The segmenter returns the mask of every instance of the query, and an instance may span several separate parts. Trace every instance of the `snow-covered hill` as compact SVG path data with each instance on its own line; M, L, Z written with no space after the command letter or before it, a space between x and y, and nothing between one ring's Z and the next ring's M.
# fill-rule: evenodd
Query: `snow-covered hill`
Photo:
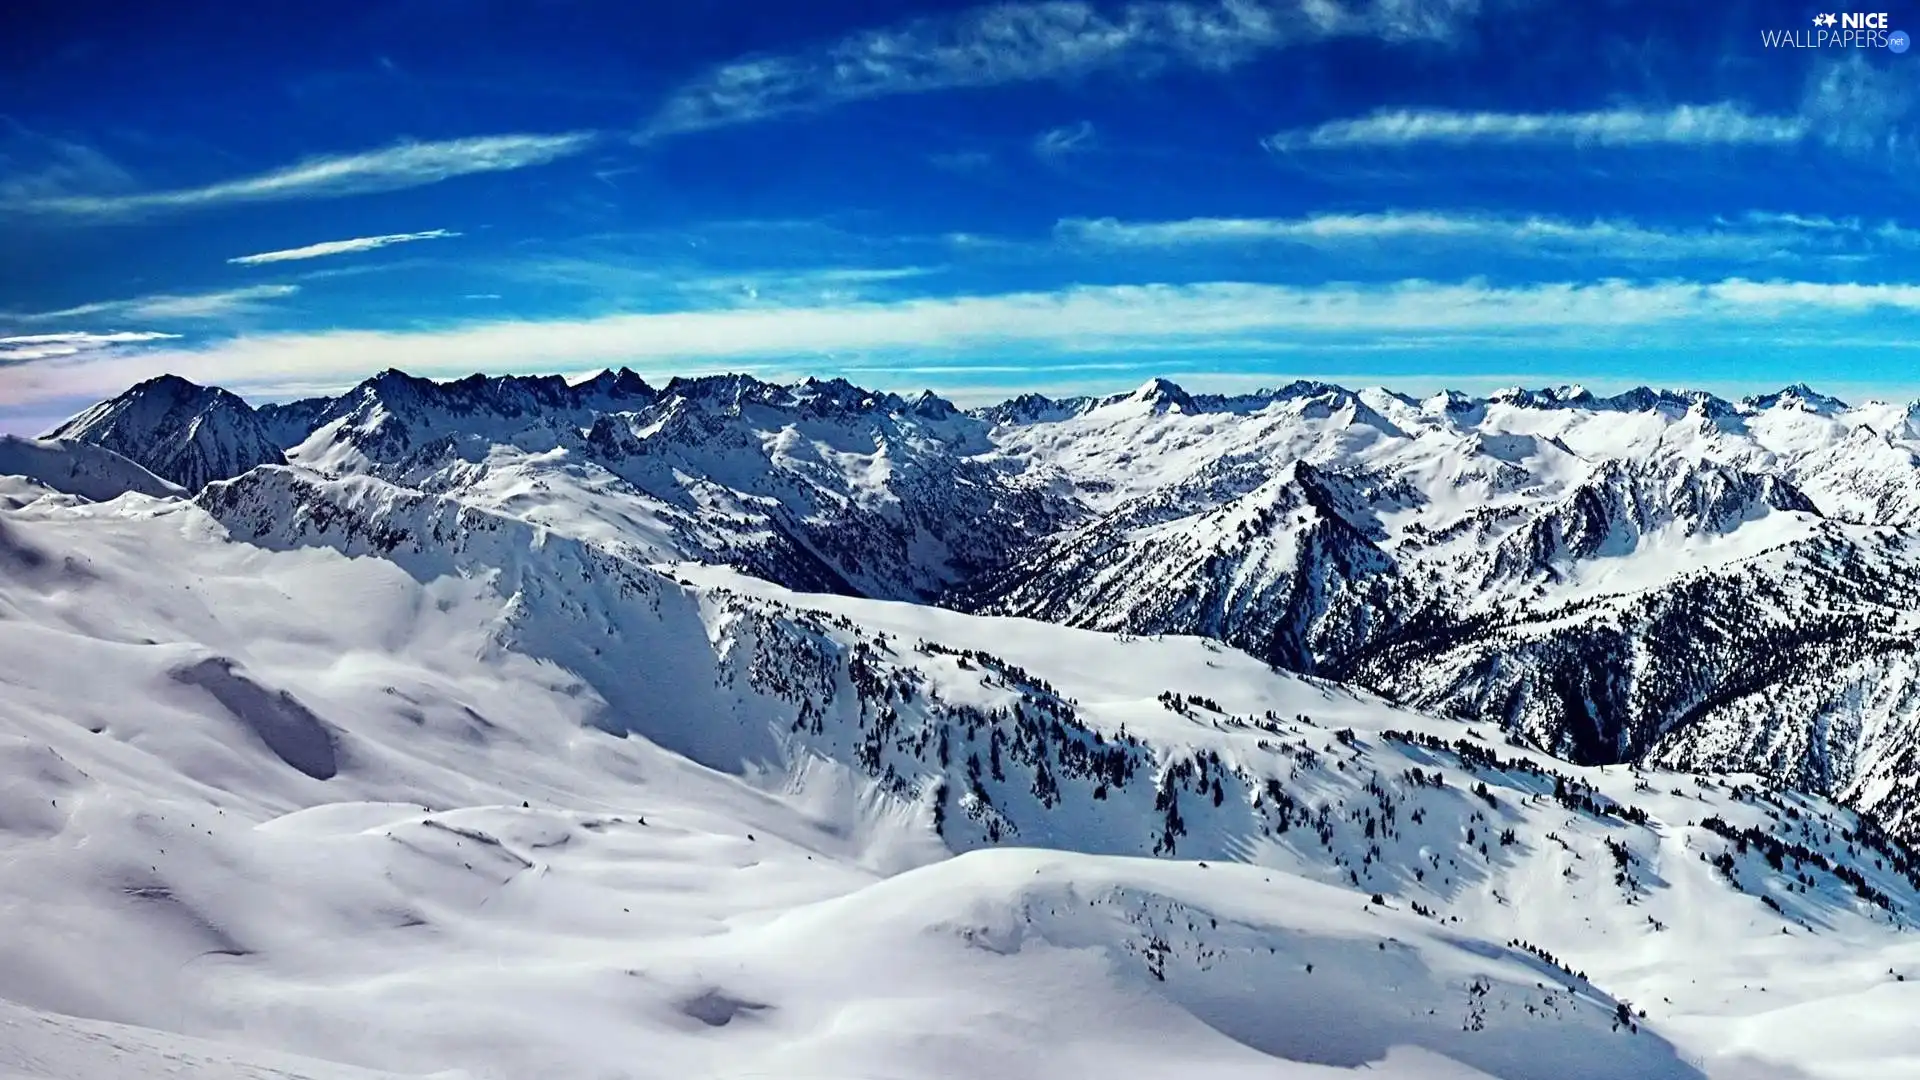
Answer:
M1920 811L1895 783L1917 741L1904 653L1915 580L1904 531L1920 495L1920 438L1907 405L1848 405L1800 386L1734 403L1699 393L1643 389L1601 399L1578 387L1424 398L1303 381L1249 396L1200 395L1156 379L1131 394L1052 401L1032 394L970 415L929 394L910 399L831 381L778 386L740 375L672 381L657 389L625 370L572 385L554 378L476 376L443 385L389 370L343 395L251 410L230 395L159 379L74 421L136 446L164 445L178 424L148 418L159 386L262 433L295 464L331 477L365 476L513 516L633 560L718 562L797 589L923 601L1135 634L1196 633L1233 643L1286 668L1358 682L1415 705L1520 730L1558 753L1586 763L1663 760L1750 769L1884 813L1902 833L1920 832ZM235 476L255 452L203 473Z
M1227 641L1285 668L1356 682L1414 705L1515 730L1585 764L1656 760L1752 770L1883 813L1902 834L1920 835L1920 807L1893 781L1920 747L1906 654L1919 580L1906 532L1920 500L1920 429L1904 404L1847 405L1800 385L1735 403L1701 393L1641 389L1602 399L1578 387L1413 397L1306 381L1238 397L1194 394L1157 379L1128 394L1054 401L1033 394L969 414L928 393L911 399L826 380L779 386L743 376L676 379L657 389L624 369L573 385L556 378L475 376L443 384L386 371L341 396L260 408L174 379L145 384L69 423L149 461L179 440L178 410L157 410L157 399L187 401L274 444L194 469L195 477L229 478L276 454L325 477L363 476L517 518L637 562L688 560L727 565L796 589L913 600L1133 634L1192 633Z
M154 498L180 498L187 494L184 488L161 479L123 456L93 444L70 440L40 440L0 435L0 477L15 478L46 489L92 501L106 501L130 492Z
M73 420L80 442L0 444L0 863L0 1076L814 1077L857 1080L1006 1076L1880 1077L1920 1069L1907 973L1920 964L1920 863L1895 836L1919 828L1913 641L1920 565L1903 515L1917 441L1897 406L1848 407L1800 387L1739 403L1649 390L1601 400L1576 388L1418 399L1304 383L1239 398L1191 394L1163 380L1109 399L1020 399L980 413L830 382L484 379L436 384L389 371L341 397L254 409L226 393L158 379ZM189 495L101 445L195 470Z
M1920 865L1854 813L1743 778L1583 768L1197 638L1148 639L852 597L799 593L711 565L644 565L546 527L361 475L336 479L275 466L207 487L194 501L36 502L4 511L0 697L0 889L11 931L0 937L0 1062L22 1075L161 1075L155 1056L242 1075L358 1075L323 1063L409 1075L706 1077L1225 1076L1743 1077L1782 1067L1827 1076L1886 1075L1912 1065L1905 1018Z

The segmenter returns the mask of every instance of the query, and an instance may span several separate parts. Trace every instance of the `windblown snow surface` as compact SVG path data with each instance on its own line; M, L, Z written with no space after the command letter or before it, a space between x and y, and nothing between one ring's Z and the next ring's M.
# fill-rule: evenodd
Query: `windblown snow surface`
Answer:
M1569 765L1490 729L1424 715L1200 638L1134 636L786 588L708 564L654 563L516 517L377 479L266 465L182 499L131 492L94 502L19 479L0 509L0 1037L0 1077L940 1080L1082 1077L1689 1078L1882 1077L1919 1074L1919 870L1905 850L1845 809L1744 776Z

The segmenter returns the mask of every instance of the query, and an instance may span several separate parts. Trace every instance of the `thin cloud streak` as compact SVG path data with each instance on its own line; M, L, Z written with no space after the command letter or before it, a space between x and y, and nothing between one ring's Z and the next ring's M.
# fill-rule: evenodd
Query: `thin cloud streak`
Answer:
M1381 110L1363 118L1332 121L1310 129L1281 132L1264 141L1275 152L1406 147L1419 145L1536 144L1623 147L1646 146L1784 146L1800 143L1813 128L1803 117L1752 114L1736 103L1724 102L1701 105L1682 105L1662 110L1626 108L1581 112L1532 113L1466 112L1441 109Z
M1327 249L1344 249L1383 244L1444 244L1506 247L1530 256L1571 254L1671 260L1718 256L1753 257L1831 247L1858 234L1842 237L1843 230L1816 231L1755 220L1750 226L1689 230L1656 229L1625 220L1570 221L1538 216L1520 217L1416 211L1394 211L1368 214L1327 214L1296 218L1194 218L1170 221L1127 222L1112 218L1067 218L1055 224L1054 239L1070 245L1106 249L1157 250L1279 243Z
M1507 288L1414 280L1381 287L1334 285L1308 288L1246 283L1086 287L1057 291L807 307L739 308L609 316L590 320L482 323L440 331L346 331L241 337L203 347L14 366L0 373L0 403L113 393L159 370L234 387L294 382L351 382L358 373L393 365L430 373L481 370L576 370L586 365L654 362L681 366L832 355L837 362L996 354L1015 348L1056 357L1207 347L1260 351L1402 334L1425 335L1438 343L1460 335L1495 335L1514 346L1600 341L1610 334L1642 333L1657 345L1681 326L1690 342L1711 329L1817 328L1837 314L1920 317L1920 285L1730 280L1564 283ZM1911 322L1885 317L1876 322L1891 338L1905 335Z
M77 194L40 196L0 202L0 209L45 214L108 218L184 210L222 204L341 197L423 186L463 175L511 170L544 164L586 150L596 138L591 132L520 134L475 137L434 142L409 142L357 154L314 157L280 169L197 187L106 195Z
M287 297L300 292L297 285L278 284L254 286L201 294L158 294L139 298L95 302L52 311L3 317L12 321L31 323L104 315L116 315L155 319L194 319L217 318L255 309L261 301Z
M369 251L397 244L424 240L460 237L461 233L444 229L434 229L418 232L394 234L321 242L299 247L234 257L227 260L230 264L253 265L302 260Z
M160 340L177 339L180 335L151 331L121 331L107 333L67 332L0 337L0 365L69 357L123 345L144 344Z
M746 58L719 66L672 94L636 136L641 142L884 97L1065 78L1117 67L1140 73L1172 66L1224 71L1265 52L1340 37L1371 37L1389 41L1448 41L1479 9L1479 0L1371 0L1348 7L1322 0L1141 0L1110 11L1076 0L985 5L952 16L922 19L853 34L811 51Z

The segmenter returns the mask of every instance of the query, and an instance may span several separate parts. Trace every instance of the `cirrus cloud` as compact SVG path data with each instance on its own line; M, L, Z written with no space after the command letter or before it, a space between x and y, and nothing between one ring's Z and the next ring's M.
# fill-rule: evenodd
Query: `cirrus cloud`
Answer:
M4 316L10 321L26 323L45 322L102 315L115 315L154 319L213 319L255 310L261 301L287 297L299 292L299 285L275 284L193 294L158 294L128 299L92 302L52 311Z
M77 331L0 337L0 365L75 356L123 345L144 344L160 340L177 339L180 335L151 331L119 331L102 333Z
M369 251L397 244L424 240L460 237L460 233L444 229L435 229L417 232L381 235L315 243L295 248L277 250L235 257L227 260L231 264L254 265L316 258Z
M588 149L595 137L590 131L555 134L516 134L473 137L433 142L406 142L362 153L315 157L262 173L194 187L109 194L46 194L12 198L0 203L0 210L81 217L123 217L236 203L341 197L421 186L468 174L504 171L544 164Z
M1629 259L1764 258L1791 253L1812 254L1855 250L1892 236L1834 227L1820 231L1789 220L1753 215L1741 222L1720 222L1709 228L1665 228L1619 219L1568 220L1538 215L1522 216L1434 211L1388 211L1375 213L1319 214L1294 218L1194 218L1166 221L1124 221L1112 218L1070 218L1059 220L1054 229L1055 240L1078 247L1138 251L1161 251L1234 245L1285 244L1344 251L1388 245L1447 245L1502 249L1526 257L1583 256Z
M1549 143L1619 147L1693 145L1793 145L1808 137L1813 127L1803 117L1753 114L1737 103L1723 102L1656 109L1634 107L1578 112L1468 112L1432 108L1380 110L1362 118L1331 121L1309 129L1285 131L1263 140L1268 148L1277 152L1366 148L1398 148L1426 144L1451 145Z
M717 66L671 95L636 136L642 141L891 96L1073 77L1121 66L1134 73L1172 66L1225 70L1269 51L1341 37L1368 37L1389 41L1447 41L1478 13L1481 0L1366 0L1349 6L1329 0L1140 0L1109 11L1077 0L989 4L946 17L930 17L856 33L811 50L746 58Z

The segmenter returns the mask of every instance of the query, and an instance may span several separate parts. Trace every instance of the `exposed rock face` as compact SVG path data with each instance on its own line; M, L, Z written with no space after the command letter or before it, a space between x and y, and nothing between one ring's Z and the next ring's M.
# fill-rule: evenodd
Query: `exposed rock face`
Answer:
M119 454L158 476L193 492L213 481L231 478L261 464L284 464L285 457L254 410L238 396L217 387L204 387L167 374L139 384L119 396L92 407L58 427L48 437L94 444Z

